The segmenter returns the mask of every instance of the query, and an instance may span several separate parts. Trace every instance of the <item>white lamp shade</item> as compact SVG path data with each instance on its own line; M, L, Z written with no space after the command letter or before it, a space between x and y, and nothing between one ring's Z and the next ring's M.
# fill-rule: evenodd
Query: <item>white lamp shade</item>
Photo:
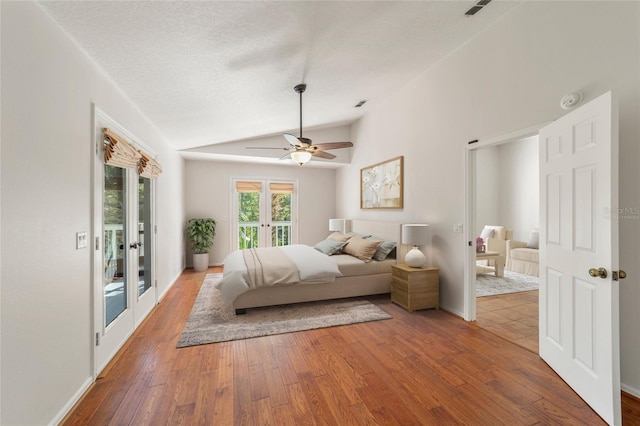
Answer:
M347 220L345 219L330 219L329 222L329 230L332 231L336 231L340 232L344 234L346 231L346 224Z
M311 159L312 155L311 153L304 151L297 151L291 153L291 160L300 165L302 165L306 163Z
M425 245L428 243L429 235L429 225L425 224L402 224L402 243L407 245L418 246Z
M426 262L426 258L423 253L419 250L418 246L426 245L428 243L429 233L427 224L404 224L402 227L402 244L411 245L414 247L405 255L405 263L409 266L418 268L423 266Z

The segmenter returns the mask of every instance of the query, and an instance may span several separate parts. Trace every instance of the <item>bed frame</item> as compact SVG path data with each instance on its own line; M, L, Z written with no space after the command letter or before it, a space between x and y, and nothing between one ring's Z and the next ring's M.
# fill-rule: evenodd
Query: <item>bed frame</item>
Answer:
M367 275L348 277L339 277L332 283L322 284L264 287L254 289L240 295L236 299L233 304L236 314L243 314L249 308L343 298L390 293L391 273ZM374 235L388 241L395 241L399 244L396 249L396 258L401 259L400 243L401 239L401 223L351 220L351 232Z

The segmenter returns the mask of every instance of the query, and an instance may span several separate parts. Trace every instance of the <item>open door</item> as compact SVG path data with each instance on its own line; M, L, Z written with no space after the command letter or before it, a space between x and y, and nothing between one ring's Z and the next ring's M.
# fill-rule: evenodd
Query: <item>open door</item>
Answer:
M618 198L618 126L616 108L612 100L612 93L608 92L540 130L540 284L539 299L540 305L539 344L541 357L609 424L621 425L619 346L618 227L616 214Z

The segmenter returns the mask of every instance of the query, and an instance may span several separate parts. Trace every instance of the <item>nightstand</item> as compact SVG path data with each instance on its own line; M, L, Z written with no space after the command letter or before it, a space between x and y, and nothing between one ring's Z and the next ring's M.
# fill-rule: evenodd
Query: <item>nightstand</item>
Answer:
M414 310L432 308L439 309L439 269L434 267L425 267L417 268L411 267L405 264L392 265L392 274L391 297L392 302L402 306L410 312Z

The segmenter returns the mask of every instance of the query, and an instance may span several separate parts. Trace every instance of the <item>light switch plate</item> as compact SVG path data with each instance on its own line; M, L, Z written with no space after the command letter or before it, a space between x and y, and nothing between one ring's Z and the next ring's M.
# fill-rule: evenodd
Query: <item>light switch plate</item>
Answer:
M463 233L463 224L457 223L458 224L453 224L453 232L456 233Z
M85 232L77 232L76 235L76 248L78 249L87 248L88 244L88 234L85 230Z

